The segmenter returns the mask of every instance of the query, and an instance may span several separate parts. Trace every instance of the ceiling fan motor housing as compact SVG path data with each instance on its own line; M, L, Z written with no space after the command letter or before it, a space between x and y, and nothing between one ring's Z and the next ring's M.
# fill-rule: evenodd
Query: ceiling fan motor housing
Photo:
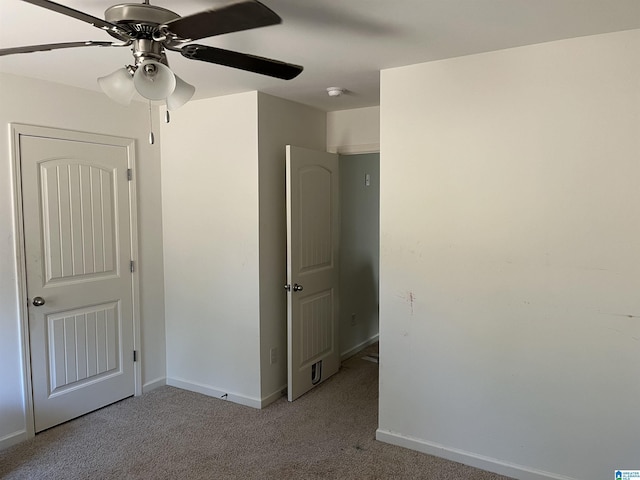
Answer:
M152 60L167 64L160 38L164 36L159 27L173 20L180 18L179 14L164 8L147 4L119 4L108 8L105 12L105 20L118 26L134 38L132 51L137 65L149 60Z
M164 8L152 5L144 4L119 4L108 8L105 12L105 20L111 23L120 25L125 24L139 24L153 26L161 25L173 20L180 18L180 16L174 12Z

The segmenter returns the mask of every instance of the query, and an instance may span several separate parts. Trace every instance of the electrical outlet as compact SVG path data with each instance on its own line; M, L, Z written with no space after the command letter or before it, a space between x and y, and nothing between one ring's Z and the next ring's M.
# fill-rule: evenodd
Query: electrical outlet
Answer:
M352 313L351 316L351 326L352 326L356 325L357 321L357 318L356 313Z
M270 364L276 364L278 360L278 351L277 347L274 347L270 349Z

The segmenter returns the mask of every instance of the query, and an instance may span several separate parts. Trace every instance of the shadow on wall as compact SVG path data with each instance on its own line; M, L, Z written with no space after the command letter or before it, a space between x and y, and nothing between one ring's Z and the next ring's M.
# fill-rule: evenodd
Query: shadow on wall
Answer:
M358 308L355 326L360 330L371 335L377 334L378 330L379 308L377 268L374 270L373 266L370 261L359 266L353 276L352 282L347 288L352 289L355 297L360 300ZM364 326L368 327L368 331L364 331Z
M379 314L378 281L374 267L371 262L361 262L341 277L340 293L341 326L341 353L345 353L368 341L379 333Z

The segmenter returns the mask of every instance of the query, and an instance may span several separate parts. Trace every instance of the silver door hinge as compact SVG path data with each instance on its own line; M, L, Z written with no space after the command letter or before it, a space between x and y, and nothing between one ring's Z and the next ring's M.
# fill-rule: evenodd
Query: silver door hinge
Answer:
M130 271L132 274L135 270L135 265L133 260L131 260L130 263Z
M129 168L127 170L127 177L128 181L131 181L132 179L132 170L133 169Z
M135 349L133 352L133 361L136 362L137 362L137 352Z

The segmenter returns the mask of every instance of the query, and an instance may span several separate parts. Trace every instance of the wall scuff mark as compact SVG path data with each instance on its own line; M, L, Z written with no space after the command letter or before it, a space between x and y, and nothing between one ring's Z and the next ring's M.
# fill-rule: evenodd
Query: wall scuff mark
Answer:
M412 291L408 291L406 299L410 306L410 310L412 317L414 313L414 302L416 298L414 293Z

